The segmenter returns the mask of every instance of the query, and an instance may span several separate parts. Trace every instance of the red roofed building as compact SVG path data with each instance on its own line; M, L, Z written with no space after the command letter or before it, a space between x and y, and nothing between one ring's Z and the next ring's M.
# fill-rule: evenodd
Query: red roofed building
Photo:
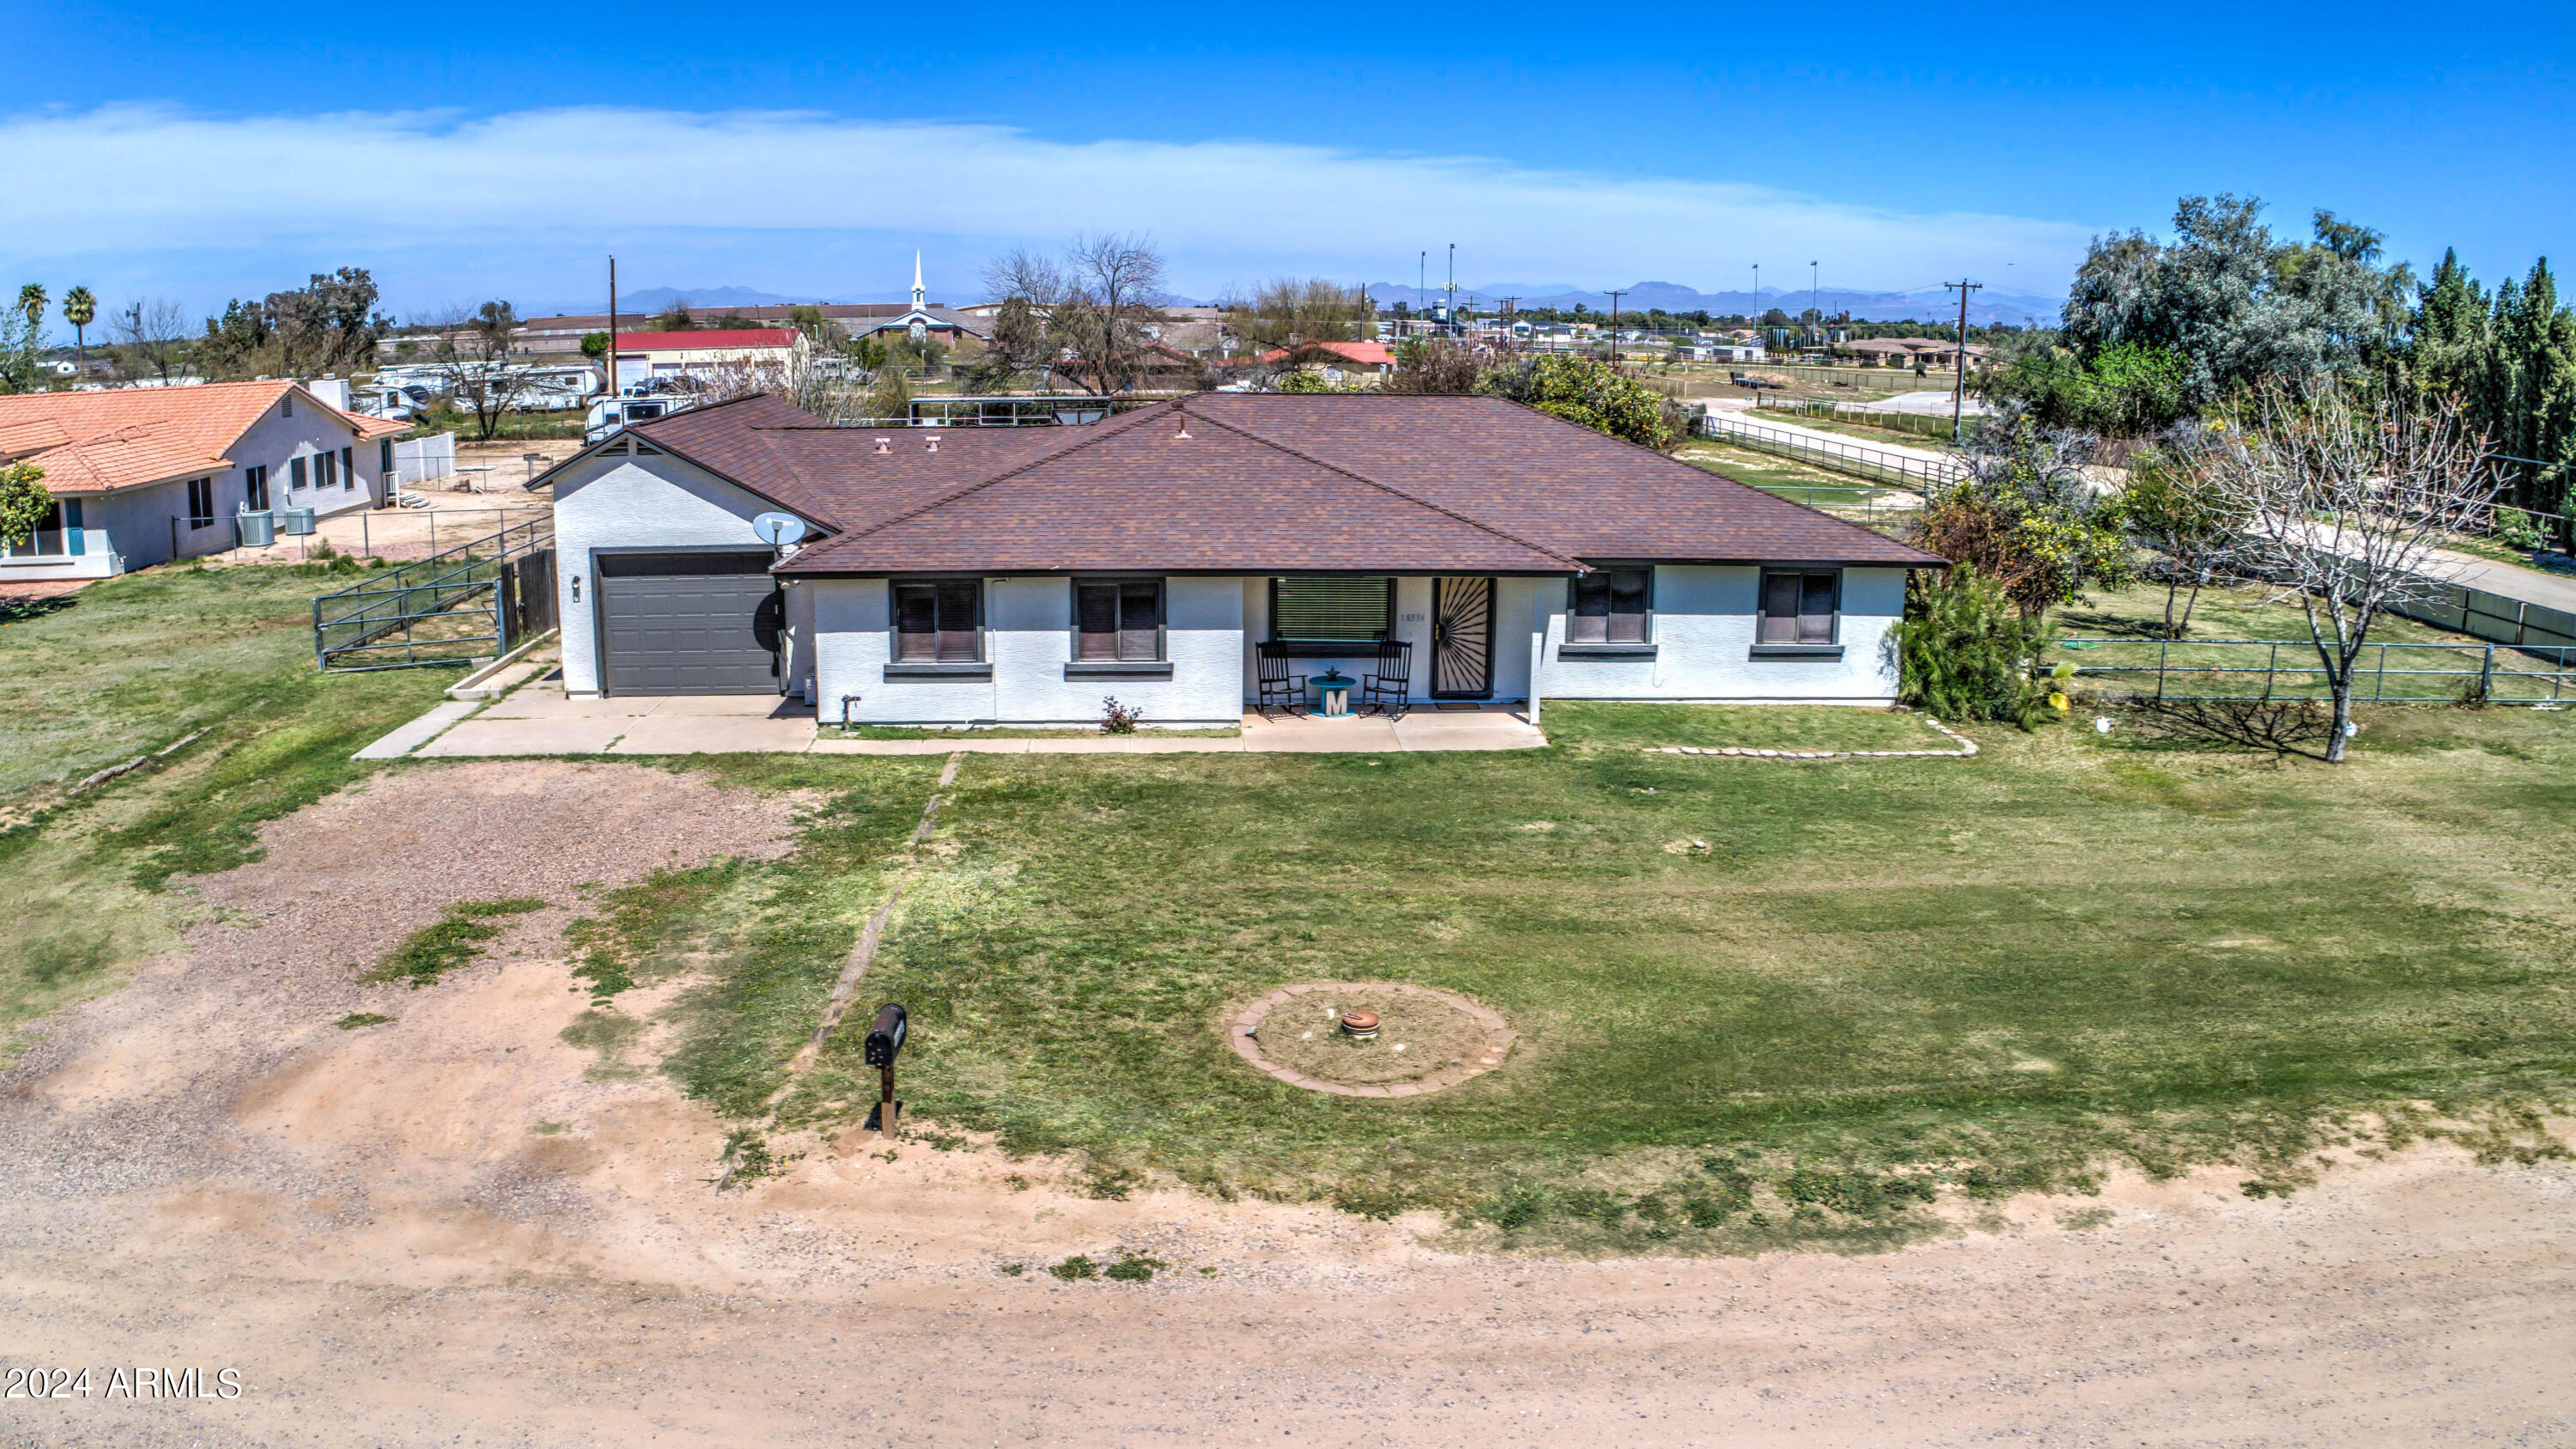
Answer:
M20 580L98 577L236 546L232 519L238 512L307 507L322 515L379 503L386 495L391 441L407 425L341 411L292 379L0 396L0 463L28 462L38 467L56 505L28 543L0 548L0 587Z
M783 368L810 355L810 344L802 333L789 327L748 329L656 332L619 332L616 338L616 388L629 389L651 380L690 377L709 379L731 370Z

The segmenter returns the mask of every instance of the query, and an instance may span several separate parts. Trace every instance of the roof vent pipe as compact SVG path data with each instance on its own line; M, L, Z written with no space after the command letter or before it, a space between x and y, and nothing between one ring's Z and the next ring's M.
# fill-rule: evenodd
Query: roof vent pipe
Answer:
M890 452L890 439L878 436L875 440L875 452L879 454L885 454Z
M1175 441L1192 440L1192 435L1187 428L1186 409L1181 407L1178 411L1178 427L1171 439Z
M934 433L927 438L927 451L934 453L939 452L939 437Z

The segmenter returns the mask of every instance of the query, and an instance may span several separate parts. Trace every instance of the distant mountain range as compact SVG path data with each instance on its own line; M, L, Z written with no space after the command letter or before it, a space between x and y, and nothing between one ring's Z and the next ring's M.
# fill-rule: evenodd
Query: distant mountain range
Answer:
M1757 316L1775 306L1793 315L1815 304L1831 316L1847 312L1858 321L1955 320L1956 294L1937 288L1908 292L1776 289L1705 292L1670 282L1642 281L1622 293L1621 310L1706 311L1714 315ZM736 286L697 288L655 287L620 293L620 312L649 317L685 300L695 314L719 314L727 308L818 302L902 302L902 294L877 297L785 295ZM1515 297L1522 307L1584 308L1605 313L1611 309L1611 295L1566 282L1485 284L1459 289L1483 308L1504 297ZM2063 299L1990 288L1975 293L1968 312L1973 324L2056 322ZM1381 305L1414 301L1418 294L1411 283L1370 282L1369 295ZM595 312L605 306L605 296L584 302L520 309L524 315ZM1176 295L1174 305L1210 305Z
M1814 304L1831 316L1848 311L1854 319L1869 321L1956 319L1956 294L1940 288L1909 292L1884 292L1831 289L1775 289L1703 292L1681 284L1643 280L1622 293L1620 310L1706 311L1714 315L1757 316L1775 306L1793 316ZM1592 311L1609 312L1611 295L1563 283L1502 283L1459 288L1481 308L1505 297L1515 297L1520 307L1570 309L1579 304ZM2027 318L2053 326L2063 299L1988 288L1974 294L1968 312L1972 324L2021 323ZM1370 296L1382 304L1414 300L1419 294L1412 284L1376 282L1369 285ZM1437 301L1436 288L1427 296Z

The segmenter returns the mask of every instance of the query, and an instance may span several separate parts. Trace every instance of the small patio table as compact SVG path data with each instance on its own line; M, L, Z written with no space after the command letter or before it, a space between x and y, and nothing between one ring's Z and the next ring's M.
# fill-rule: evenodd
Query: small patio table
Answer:
M1355 678L1341 674L1336 668L1310 680L1319 697L1318 713L1326 718L1347 717L1351 714L1349 701L1350 691L1358 682Z

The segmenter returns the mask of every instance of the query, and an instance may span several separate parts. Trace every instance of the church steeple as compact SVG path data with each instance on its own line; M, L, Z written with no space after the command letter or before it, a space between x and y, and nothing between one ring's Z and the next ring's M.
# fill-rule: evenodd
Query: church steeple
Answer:
M915 277L911 289L911 304L914 309L923 309L926 304L926 291L922 278L922 266L921 253L916 251Z

